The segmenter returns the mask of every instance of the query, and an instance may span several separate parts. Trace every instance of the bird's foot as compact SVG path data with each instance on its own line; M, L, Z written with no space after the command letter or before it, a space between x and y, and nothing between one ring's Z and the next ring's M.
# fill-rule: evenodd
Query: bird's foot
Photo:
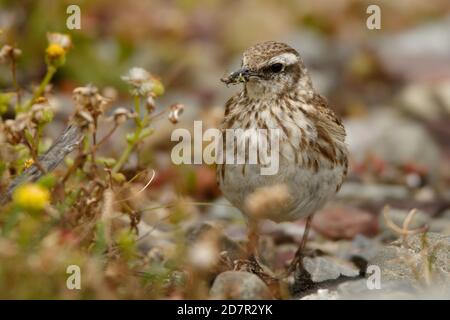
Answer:
M293 260L292 261L289 265L287 269L286 274L289 275L298 269L304 269L303 266L303 255L295 255Z
M252 273L258 276L267 283L272 283L276 281L280 280L280 277L275 274L272 270L261 262L260 262L258 258L253 255L246 259L240 259L234 261L234 271L243 271Z
M318 255L318 254L319 253L314 250L303 249L305 250L297 251L293 259L289 265L287 269L285 274L288 276L294 272L298 271L302 272L306 272L303 265L303 258L306 257L314 257Z

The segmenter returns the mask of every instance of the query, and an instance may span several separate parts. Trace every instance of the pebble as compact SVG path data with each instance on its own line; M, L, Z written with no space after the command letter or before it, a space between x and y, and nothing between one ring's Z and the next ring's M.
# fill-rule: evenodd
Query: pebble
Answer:
M273 299L273 297L267 285L256 275L248 272L236 271L226 271L217 276L210 290L210 297L213 299L222 299L245 300L250 300Z
M367 236L375 236L378 232L378 222L375 215L357 208L346 206L335 206L326 208L315 214L312 222L312 226L316 232L317 232L328 238L335 239L351 239L360 234Z
M314 282L320 282L337 279L341 276L351 277L355 277L359 275L359 270L349 262L337 259L324 256L325 257L316 257L312 258L306 257L303 260L304 267L311 276L311 280Z

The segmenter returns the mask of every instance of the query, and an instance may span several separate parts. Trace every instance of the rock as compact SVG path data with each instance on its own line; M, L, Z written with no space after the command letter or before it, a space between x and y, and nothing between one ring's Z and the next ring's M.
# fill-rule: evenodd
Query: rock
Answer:
M173 235L171 231L165 231L148 225L144 222L140 221L138 225L139 234L139 238L136 242L139 252L147 256L152 260L166 260L172 258L176 253L176 243L174 242Z
M437 102L433 92L430 85L426 85L418 83L414 83L404 88L399 94L397 98L398 103L400 107L405 113L419 118L424 120L431 121L437 120L441 115L441 106Z
M431 232L435 232L440 233L444 235L450 235L450 210L447 210L443 213L439 216L439 217L431 219L429 223L429 231Z
M386 71L396 76L417 82L420 80L430 80L438 78L450 78L450 39L447 32L450 28L450 18L446 18L432 23L424 24L412 29L398 34L385 36L378 41L373 42L373 47Z
M409 211L400 209L391 208L388 212L388 216L392 221L393 223L401 228L405 220L409 213ZM414 217L409 226L409 229L416 229L422 227L427 224L428 224L430 220L429 216L425 213L421 211L416 211ZM385 218L383 214L380 214L378 220L379 218L379 223L382 236L383 239L394 239L398 238L398 233L395 233L392 229L387 226Z
M369 184L365 184L350 182L345 182L337 195L337 199L352 200L358 200L372 202L381 202L387 199L403 199L407 198L409 194L408 190L405 186L397 185Z
M382 281L380 289L369 289L367 282L367 279L360 279L358 280L350 281L340 284L337 288L337 295L339 299L409 299L413 298L416 293L417 295L417 289L412 286L408 281Z
M418 286L424 283L434 283L442 285L447 288L450 287L450 237L430 232L425 235L418 234L408 237L407 241L408 247L402 247L402 240L397 240L389 245L382 247L374 258L369 261L369 265L375 265L380 267L382 282L389 280L405 280L414 285ZM427 270L431 271L428 274Z
M407 242L409 246L409 250L416 254L423 253L423 250L427 250L434 247L434 251L429 253L433 256L427 256L433 259L432 263L435 268L441 270L450 275L450 236L447 236L436 233L429 232L425 234L427 235L419 234L415 235L408 238ZM402 245L402 241L398 240L394 242L391 244L398 247Z
M331 241L309 242L308 247L313 250L318 250L325 253L327 255L333 256L345 260L355 262L353 261L356 256L366 261L372 258L376 255L380 245L380 241L376 238L368 238L362 235L356 235L352 241L346 240Z
M371 213L352 207L330 207L322 210L315 215L312 221L312 226L314 230L326 237L333 239L351 239L357 235L362 234L368 236L375 236L378 232L378 225L377 218Z
M428 83L414 83L404 88L399 94L397 98L398 104L405 113L414 117L430 122L436 122L450 118L450 80L444 80L444 81Z
M450 235L450 219L445 217L441 218L435 218L430 221L429 226L429 231L431 232L435 232L440 233L444 235Z
M317 257L311 258L307 257L303 258L303 264L305 269L311 276L311 280L314 282L322 282L328 280L333 280L338 278L341 276L351 277L355 277L359 275L359 270L355 266L350 263L345 261L323 256L325 257Z
M318 289L316 293L305 296L300 299L301 300L337 300L338 298L338 293L335 291L330 291L327 289Z
M210 297L213 299L224 299L247 300L253 300L272 299L273 297L267 285L257 276L251 273L238 271L226 271L217 276L210 290Z
M384 108L378 108L378 110L371 113L366 117L346 121L347 141L351 157L355 163L360 163L365 161L369 155L382 160L387 164L398 167L408 165L416 165L424 167L431 176L435 178L439 171L440 161L441 161L439 148L431 136L421 124L412 120L408 120L398 112Z
M442 286L432 285L428 286L416 287L406 280L391 280L381 281L381 289L369 289L367 283L367 279L358 279L360 280L349 281L338 285L336 292L337 299L355 299L359 300L364 299L381 299L385 300L414 299L428 300L433 299L444 299L448 300L450 297L450 287L442 288Z
M364 275L367 271L368 261L376 256L381 245L378 239L369 239L361 235L358 235L352 240L350 249L340 258L342 258L353 263L360 271L360 275Z

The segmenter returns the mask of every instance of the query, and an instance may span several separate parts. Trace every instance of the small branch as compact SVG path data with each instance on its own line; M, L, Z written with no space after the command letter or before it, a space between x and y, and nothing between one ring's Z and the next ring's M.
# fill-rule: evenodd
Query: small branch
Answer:
M416 234L423 233L428 230L428 225L425 225L419 228L413 229L409 229L410 224L413 220L416 210L414 209L410 210L410 211L405 219L401 228L395 224L389 215L389 207L386 206L383 211L384 218L387 226L396 233L402 237L402 241L404 248L409 246L407 241L409 236Z
M42 174L45 174L46 172L44 168L40 162L37 151L35 148L35 147L30 141L29 142L25 136L24 141L28 148L30 152L31 156L33 160L34 165L40 170Z
M83 134L82 130L76 124L70 124L61 135L54 143L47 152L39 157L38 161L28 168L20 175L14 179L8 187L7 192L0 197L0 204L2 204L9 200L12 194L17 187L23 184L36 181L44 174L37 166L36 163L40 163L44 172L50 172L54 170L68 154L74 150L82 140Z
M91 150L90 153L93 153L97 151L99 147L107 141L112 135L116 130L118 128L118 124L115 124L113 128L97 143L96 143L93 145Z

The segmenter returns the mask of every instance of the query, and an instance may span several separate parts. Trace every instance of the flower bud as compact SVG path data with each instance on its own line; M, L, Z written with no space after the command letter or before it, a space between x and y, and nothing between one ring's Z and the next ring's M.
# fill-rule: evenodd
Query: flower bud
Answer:
M184 109L184 105L177 103L178 104L173 104L170 108L170 112L168 118L171 123L176 124L179 122L179 117L182 113Z

